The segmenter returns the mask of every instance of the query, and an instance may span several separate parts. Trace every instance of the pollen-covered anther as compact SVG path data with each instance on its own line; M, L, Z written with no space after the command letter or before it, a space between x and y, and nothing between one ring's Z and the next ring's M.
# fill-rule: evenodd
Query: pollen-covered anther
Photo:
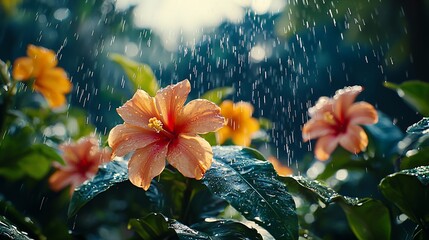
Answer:
M333 114L329 112L325 112L323 115L325 121L330 124L335 124L335 120Z
M163 123L155 117L153 117L149 119L148 127L152 128L158 133L163 130Z

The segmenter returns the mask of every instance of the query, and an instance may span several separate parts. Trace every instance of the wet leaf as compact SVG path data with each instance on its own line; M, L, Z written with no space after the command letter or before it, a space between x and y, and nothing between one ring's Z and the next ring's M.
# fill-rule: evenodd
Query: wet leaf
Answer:
M400 168L402 170L415 168L421 166L429 166L429 148L427 147L416 151L418 150L412 150L413 154L408 155L404 157L401 159Z
M154 96L159 88L156 78L152 70L149 65L141 63L136 62L123 56L119 54L111 54L110 59L118 64L122 67L131 83L133 84L134 90L141 89L147 92L149 95Z
M115 160L100 167L96 176L92 179L85 182L79 187L74 191L69 207L68 212L68 216L71 217L75 215L78 211L83 206L92 199L99 194L105 191L114 185L128 180L128 169L126 161Z
M164 239L176 235L179 239L184 240L209 239L217 239L221 240L234 239L240 240L249 239L262 240L261 235L254 229L250 228L239 222L231 220L217 220L206 222L197 223L189 227L173 219L169 219L162 215L163 214L152 213L143 218L130 220L129 224L129 228L135 231L144 239Z
M429 118L423 118L423 119L416 123L410 126L406 131L411 134L424 134L429 133L428 128L429 130Z
M292 176L283 178L290 190L311 199L322 202L327 205L333 203L337 203L341 206L345 213L350 227L357 238L363 240L390 239L391 228L389 211L380 201L367 198L361 199L342 196L332 189L326 186L319 181L311 180L301 176Z
M429 166L422 166L411 169L408 169L389 175L382 180L379 187L384 196L393 203L414 222L426 228L429 227L429 205L427 204L429 201Z
M393 153L399 141L403 139L404 135L400 128L393 124L393 121L385 114L379 111L377 111L379 119L377 123L372 125L365 125L364 128L368 135L369 139L369 145L367 149L367 153L372 157L378 156L381 157L387 157Z
M400 84L396 84L389 82L385 82L384 84L386 87L397 91L398 95L402 98L415 109L424 116L429 116L429 83L424 82L416 80L406 81Z
M225 146L223 147L213 147L214 156L212 166L206 173L203 181L213 193L221 197L226 200L246 218L257 223L268 231L276 239L298 239L298 225L294 202L283 183L277 180L277 176L271 164L263 159L262 155L255 150L233 146Z
M2 213L2 217L6 218L7 219L14 224L15 227L27 233L27 237L34 238L42 240L46 239L46 238L42 233L41 231L29 217L24 216L13 206L11 202L4 200L0 195L0 212ZM0 236L2 231L0 230ZM0 225L0 229L1 229L1 223Z
M16 226L3 216L0 215L0 233L1 239L28 240L32 239L30 238L29 238L27 233L24 232L19 230Z
M223 101L223 99L234 92L234 88L230 87L219 87L221 88L216 88L205 93L199 98L204 99L206 99L218 105Z
M128 224L128 228L136 232L143 239L165 239L171 236L176 235L174 230L170 229L167 220L162 214L152 213L142 218L136 219L131 219Z

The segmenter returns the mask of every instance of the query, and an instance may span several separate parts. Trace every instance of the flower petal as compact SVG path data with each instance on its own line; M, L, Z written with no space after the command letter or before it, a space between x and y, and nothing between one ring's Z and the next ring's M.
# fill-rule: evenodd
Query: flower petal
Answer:
M336 148L338 144L338 140L339 140L336 136L332 135L328 135L326 136L320 137L317 141L315 148L315 154L316 158L322 161L328 160L331 154Z
M157 176L162 172L165 167L168 143L164 142L155 142L143 148L137 149L132 156L128 164L128 168L129 178L132 184L145 190L149 188L152 179Z
M368 139L367 135L363 129L363 128L357 125L349 125L347 129L347 132L339 137L340 139L339 144L348 151L352 153L356 154L360 152L366 148L368 144Z
M60 93L69 93L72 89L72 85L69 80L65 71L61 68L54 68L46 70L43 73L38 76L35 82L35 85L40 87L43 88L48 88L52 90L53 91Z
M251 137L250 135L243 132L237 132L237 131L232 134L232 140L235 145L244 146L246 147L250 146L251 141Z
M161 89L157 92L155 97L156 105L165 128L170 132L174 132L175 125L176 119L180 113L183 107L191 88L188 80L186 79L174 85L170 85L165 88Z
M373 124L378 122L378 116L377 112L374 107L370 104L366 102L359 102L354 104L348 109L347 114L347 118L350 119L349 125L350 124Z
M227 139L231 138L233 132L231 128L228 126L224 126L223 128L219 129L216 133L216 137L218 144L223 144Z
M201 137L197 136L179 135L176 140L172 141L169 146L168 151L167 157L167 161L185 176L190 178L201 179L206 171L210 166L212 161L213 155L211 147L209 143Z
M66 187L67 186L72 184L72 183L77 181L78 176L75 176L75 173L68 171L58 170L52 174L49 179L49 184L50 188L54 191L58 191Z
M33 75L34 68L33 61L31 58L26 57L23 57L16 59L13 65L13 68L12 75L14 79L19 81L26 80L30 79Z
M364 90L361 86L353 86L351 87L346 87L337 91L334 97L333 96L334 102L334 113L338 120L343 121L347 112L347 111L351 106L355 100L358 94Z
M227 118L232 118L234 114L234 104L233 102L229 100L225 100L220 104L221 112L222 115Z
M57 64L58 63L55 52L49 49L44 48L42 47L38 47L33 45L29 45L27 49L27 55L33 60L34 64L34 71L35 75L38 75L42 70L47 69L54 68Z
M118 125L111 130L108 137L108 142L109 146L113 149L113 156L123 156L137 149L145 147L150 144L158 141L162 139L163 135L157 133L151 130L131 125L124 123L125 124Z
M159 116L155 106L155 100L149 94L142 90L137 90L133 97L129 100L121 107L117 109L118 114L121 116L125 123L143 128L151 129L148 127L149 119L155 117L159 118Z
M332 125L327 122L322 120L311 119L306 123L304 125L302 131L302 136L304 140L305 141L306 141L328 135L334 133L335 133L335 129L332 126Z
M202 99L199 99L188 102L190 103L186 104L177 119L176 127L181 130L178 132L185 133L195 133L202 134L215 131L224 126L225 120L220 113L220 108L215 104L207 100Z
M234 110L233 110L237 118L250 118L252 115L254 110L252 105L250 103L241 101L233 105Z

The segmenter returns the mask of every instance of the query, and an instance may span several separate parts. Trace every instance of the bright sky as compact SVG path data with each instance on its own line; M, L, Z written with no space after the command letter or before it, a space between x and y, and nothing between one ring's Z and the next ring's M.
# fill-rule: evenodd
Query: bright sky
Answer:
M202 34L208 33L223 22L239 23L243 18L248 8L258 14L262 14L282 11L285 1L283 0L117 0L116 7L119 11L126 9L130 6L137 5L133 13L136 27L141 28L148 28L152 30L161 37L163 45L170 50L175 50L180 43L186 46L193 46L196 41L198 41Z

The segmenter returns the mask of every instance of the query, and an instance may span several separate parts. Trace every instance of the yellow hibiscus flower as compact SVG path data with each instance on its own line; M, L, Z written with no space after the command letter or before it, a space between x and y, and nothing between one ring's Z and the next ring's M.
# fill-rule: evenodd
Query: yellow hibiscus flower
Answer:
M66 73L63 68L56 67L58 61L54 52L53 51L42 47L38 47L30 44L27 49L27 57L20 57L14 61L12 74L13 78L18 81L27 81L34 78L33 90L41 93L47 101L50 107L55 108L64 105L66 102L65 94L69 93L72 89L72 85L69 80Z
M233 103L232 101L226 100L221 103L220 107L222 116L224 116L228 123L216 133L219 144L223 144L226 140L231 138L234 144L242 146L249 146L251 142L251 138L253 134L259 130L260 126L258 120L252 117L253 111L254 111L253 107L250 103L244 102Z

